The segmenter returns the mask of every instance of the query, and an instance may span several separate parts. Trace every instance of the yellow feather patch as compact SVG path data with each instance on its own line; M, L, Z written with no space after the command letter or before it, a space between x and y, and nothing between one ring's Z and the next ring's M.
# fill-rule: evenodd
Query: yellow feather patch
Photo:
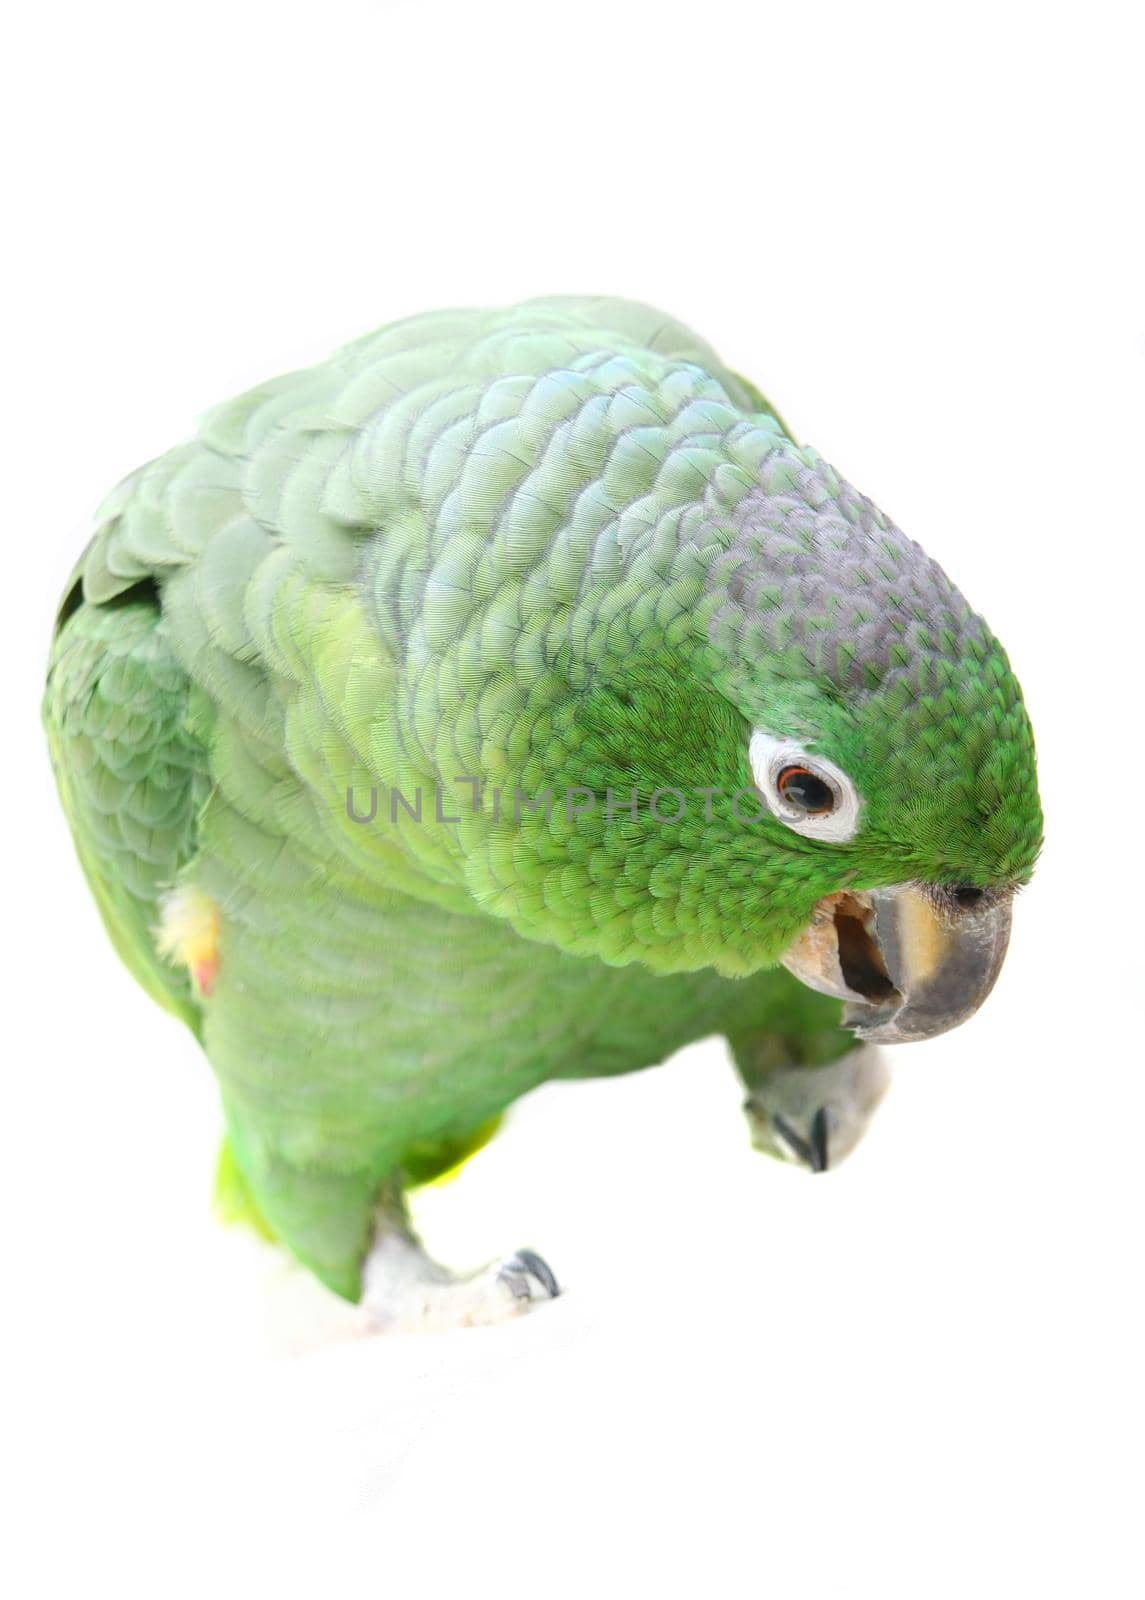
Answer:
M208 997L217 976L219 961L218 949L220 926L218 905L194 885L186 884L171 890L162 901L160 925L156 933L158 950L165 959L186 966L199 993Z

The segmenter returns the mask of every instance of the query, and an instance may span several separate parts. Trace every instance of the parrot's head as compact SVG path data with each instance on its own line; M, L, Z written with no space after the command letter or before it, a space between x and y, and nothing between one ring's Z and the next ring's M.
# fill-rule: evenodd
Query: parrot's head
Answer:
M713 682L749 725L747 764L763 813L756 831L774 884L799 914L800 924L781 959L807 985L846 1000L845 1021L865 1038L892 1041L932 1036L971 1016L992 988L1007 949L1013 894L1032 872L1043 834L1032 733L1019 687L1002 648L936 563L814 454L792 449L779 485L753 489L727 525L705 586L706 657Z
M634 648L581 703L579 758L600 758L587 782L630 785L647 798L656 786L689 796L689 814L672 831L625 818L630 913L656 964L655 929L677 934L688 966L704 961L731 975L778 961L811 987L845 1000L844 1021L866 1038L891 1041L936 1035L972 1015L991 989L1006 951L1013 893L1032 873L1042 832L1031 727L1005 652L938 566L811 451L786 445L765 462L759 481L732 510L708 515L658 568L672 593L688 596L686 619L663 630L663 647ZM714 791L701 825L693 795ZM680 804L674 797L658 802L663 814ZM635 903L643 885L652 909Z

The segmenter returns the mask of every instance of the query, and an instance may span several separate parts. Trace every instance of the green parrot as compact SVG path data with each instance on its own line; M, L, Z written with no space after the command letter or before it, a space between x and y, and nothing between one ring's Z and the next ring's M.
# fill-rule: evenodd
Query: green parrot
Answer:
M1031 728L1005 652L940 568L812 450L797 444L773 407L693 333L658 311L618 299L554 297L503 310L438 311L381 328L316 366L269 381L208 414L197 437L138 470L112 492L63 598L50 656L44 714L57 782L82 866L116 948L146 991L195 1031L218 1078L227 1133L218 1173L222 1197L383 1328L492 1322L558 1294L552 1269L527 1248L470 1274L452 1274L425 1253L403 1197L483 1143L513 1100L548 1079L632 1072L710 1033L725 1035L745 1086L753 1141L768 1152L821 1172L852 1149L886 1086L880 1044L935 1035L971 1015L991 988L1007 949L1012 894L1032 873L1042 833Z

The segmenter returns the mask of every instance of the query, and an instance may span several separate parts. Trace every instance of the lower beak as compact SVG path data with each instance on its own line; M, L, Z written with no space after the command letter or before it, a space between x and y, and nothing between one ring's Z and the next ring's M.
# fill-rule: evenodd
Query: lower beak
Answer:
M1006 955L1011 921L1010 893L923 885L904 885L885 890L830 895L818 904L811 923L784 955L782 964L808 987L846 1000L842 1022L864 1040L889 1043L930 1038L955 1027L973 1015L991 991Z

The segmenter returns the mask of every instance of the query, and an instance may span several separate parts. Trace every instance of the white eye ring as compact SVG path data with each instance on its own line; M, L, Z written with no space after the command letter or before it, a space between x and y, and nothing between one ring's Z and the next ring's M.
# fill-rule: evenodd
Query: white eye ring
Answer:
M793 741L756 729L749 742L749 759L755 784L772 814L799 835L832 843L843 843L853 838L858 826L861 801L850 779L835 765L821 756L809 754ZM784 798L779 789L779 777L789 767L804 768L831 790L835 802L830 810L814 813L799 809Z

